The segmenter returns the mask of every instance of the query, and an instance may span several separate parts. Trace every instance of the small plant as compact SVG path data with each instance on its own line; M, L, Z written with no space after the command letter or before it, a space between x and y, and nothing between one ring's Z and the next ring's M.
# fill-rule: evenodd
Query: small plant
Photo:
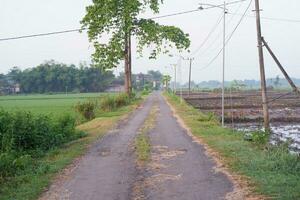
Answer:
M95 118L95 112L96 106L97 106L95 101L89 101L85 102L79 102L75 107L76 111L80 113L86 120L90 120Z
M266 132L260 131L255 131L257 132L247 133L244 135L244 139L248 141L251 141L257 144L262 144L260 145L266 144L269 140L269 138L270 134Z

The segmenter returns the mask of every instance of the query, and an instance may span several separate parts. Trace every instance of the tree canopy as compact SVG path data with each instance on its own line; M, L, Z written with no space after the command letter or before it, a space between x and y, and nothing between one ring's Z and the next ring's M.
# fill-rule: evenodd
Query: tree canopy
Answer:
M159 5L164 2L161 0L93 0L93 4L86 8L86 15L81 21L83 29L87 28L89 40L94 44L95 50L93 58L96 63L101 63L103 67L110 68L117 66L124 57L125 39L129 34L135 35L137 39L138 52L141 54L144 47L153 47L153 49L150 58L156 58L158 54L163 50L166 51L170 48L175 47L178 49L187 49L190 45L190 41L187 34L186 34L180 29L174 26L169 26L161 25L150 19L139 18L139 14L143 13L149 8L155 13L159 13ZM102 43L98 40L105 34L110 36L108 43Z

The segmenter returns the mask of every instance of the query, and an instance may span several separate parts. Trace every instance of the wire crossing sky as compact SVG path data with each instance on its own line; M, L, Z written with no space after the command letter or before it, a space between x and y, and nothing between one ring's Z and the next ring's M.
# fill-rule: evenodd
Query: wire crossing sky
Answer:
M93 51L92 45L88 41L86 33L78 33L80 26L79 22L85 13L85 7L90 4L90 0L54 0L50 1L30 0L25 1L11 0L2 0L0 10L0 22L1 28L0 33L0 73L5 73L14 66L18 66L23 69L36 66L46 60L54 59L60 62L77 64L83 61L90 62L90 56ZM223 27L216 24L220 18L221 9L211 8L206 10L198 11L199 3L222 4L223 0L208 0L204 1L194 0L183 1L179 0L166 0L155 20L162 24L178 26L190 35L192 41L191 52L195 52L200 47L195 56L194 69L192 77L193 81L214 80L221 80L221 59L217 58L210 66L202 70L217 54L222 47L222 38L218 36ZM300 64L297 60L299 48L296 44L300 42L298 36L300 32L300 14L298 10L300 2L296 0L283 1L277 0L262 0L261 4L262 10L262 30L265 38L290 74L295 77L300 77ZM253 11L254 5L253 3L227 46L227 80L240 79L259 79L255 27L255 20ZM164 67L176 62L175 58L164 55L155 60L148 60L149 50L146 49L144 58L133 57L133 72L145 72L150 69L159 70L167 74L171 74L173 69ZM227 25L227 36L232 32L249 4L250 0L228 6L228 14L232 19ZM266 71L267 77L273 77L280 73L271 58L266 55ZM188 63L183 60L182 65L183 82L188 79ZM20 40L1 40L26 36L40 34L45 37L28 38ZM143 17L153 18L153 13L145 13ZM189 52L182 52L182 56L189 56ZM103 41L108 40L103 37ZM207 52L202 53L207 48ZM45 36L41 34L50 34ZM229 3L234 1L226 1ZM238 8L239 12L235 12Z

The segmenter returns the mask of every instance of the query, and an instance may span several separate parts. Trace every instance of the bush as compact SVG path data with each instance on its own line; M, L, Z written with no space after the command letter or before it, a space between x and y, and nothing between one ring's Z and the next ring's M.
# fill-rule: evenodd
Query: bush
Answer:
M120 94L115 97L115 104L116 108L117 108L128 105L130 103L130 99L128 95L124 93L125 94Z
M136 94L134 93L132 93L129 97L127 94L123 93L116 95L107 95L101 98L100 105L100 109L103 111L112 111L116 109L130 104L132 100L136 98Z
M86 102L81 102L83 103L79 102L75 107L76 111L80 113L86 120L90 120L95 118L95 110L97 105L95 101L88 101Z
M257 132L247 133L244 135L244 139L248 141L251 141L259 145L263 145L267 143L269 140L270 134L266 132L260 131L255 131Z
M24 111L20 111L12 113L0 110L0 179L6 176L15 174L18 170L22 170L26 168L26 166L30 165L32 158L41 156L50 149L52 149L67 142L82 136L82 133L78 134L75 129L75 119L69 115L62 116L57 119L54 119L46 115L33 115L32 113Z
M115 109L116 107L115 97L110 95L109 95L102 97L100 103L100 109L103 111L111 111Z

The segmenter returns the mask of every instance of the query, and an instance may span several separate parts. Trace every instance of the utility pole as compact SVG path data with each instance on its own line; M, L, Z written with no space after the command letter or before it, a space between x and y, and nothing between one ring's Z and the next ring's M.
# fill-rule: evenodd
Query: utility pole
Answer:
M262 99L263 109L264 121L264 125L265 131L270 131L269 116L268 102L266 85L265 74L264 60L263 49L262 35L261 30L260 15L260 11L259 0L255 0L255 8L256 16L257 36L258 49L259 57L260 72L261 80L261 85Z
M223 59L222 76L222 125L224 128L224 124L225 106L225 57L226 53L225 49L226 45L226 12L226 3L224 0L223 13L224 11L223 22Z
M177 77L176 72L176 68L177 64L172 64L171 66L175 67L174 68L174 80L173 91L176 95L176 80L177 82L176 78L177 79L176 75Z
M189 86L188 95L190 98L191 86L191 78L192 64L192 60L193 62L194 58L189 58L190 63L189 72Z

